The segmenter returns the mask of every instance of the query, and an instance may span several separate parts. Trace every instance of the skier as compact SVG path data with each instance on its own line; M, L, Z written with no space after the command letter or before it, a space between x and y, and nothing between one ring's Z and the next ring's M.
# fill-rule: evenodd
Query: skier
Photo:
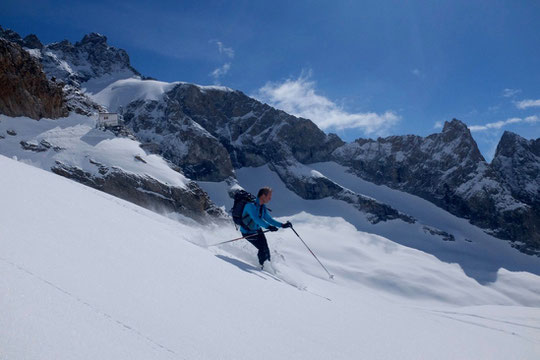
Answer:
M243 225L239 227L243 236L254 235L246 239L258 249L258 257L261 268L275 274L275 272L270 263L270 252L265 235L262 230L262 227L273 232L278 230L279 227L284 228L288 228L293 225L289 222L281 223L272 218L268 213L266 206L270 201L272 197L272 189L269 187L263 187L258 192L255 202L245 204L242 214L242 221Z

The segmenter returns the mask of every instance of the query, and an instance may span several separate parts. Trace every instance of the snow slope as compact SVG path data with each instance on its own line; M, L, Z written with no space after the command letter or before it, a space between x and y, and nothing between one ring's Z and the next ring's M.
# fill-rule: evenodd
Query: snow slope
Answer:
M275 191L270 207L274 210L274 215L289 216L304 211L310 214L343 218L360 230L379 235L398 243L433 255L445 263L457 263L468 276L483 284L493 282L501 275L497 272L502 268L514 271L525 271L540 275L540 258L524 254L511 247L508 242L496 238L487 234L464 219L459 218L416 196L365 181L347 172L345 168L333 162L305 165L344 187L363 195L371 197L417 219L415 225L399 221L380 222L374 225L367 221L365 214L361 213L348 204L332 199L306 200L287 189L277 174L273 172L266 166L255 168L243 168L236 171L239 183L250 192L255 193L263 185L271 186ZM232 203L219 193L226 193L223 185L200 182L201 187L207 191L215 203L230 208ZM424 227L439 229L455 236L455 241L445 241L439 236L430 234Z
M388 284L382 269L391 269L401 281L415 282L420 294L435 285L434 270L460 283L467 279L457 266L438 261L435 257L391 242L379 236L362 233L343 220L300 214L291 217L297 229L336 277L336 282L329 281L313 258L292 235L284 230L269 236L279 274L276 278L253 267L254 250L242 242L223 248L205 248L194 244L210 244L238 235L232 228L196 227L171 220L129 203L55 175L0 156L0 250L0 357L8 359L278 359L413 359L426 358L449 359L536 359L540 351L539 276L502 271L530 289L521 293L530 307L496 289L470 286L468 291L475 292L466 306L449 305L453 298L467 297L447 281L441 301L416 299L414 293L406 294L399 290L399 280ZM359 269L371 276L369 281L351 281L364 275ZM516 286L514 282L507 282L504 287Z
M184 188L186 183L191 181L181 174L171 169L165 160L157 155L147 154L139 146L140 142L126 138L116 137L111 131L102 131L95 128L97 117L89 117L72 113L68 117L55 120L45 119L38 121L25 117L12 118L0 114L0 133L5 137L0 139L0 154L9 157L15 157L19 160L49 171L58 161L72 166L76 166L88 173L99 176L99 168L96 163L109 167L117 167L128 173L145 174L165 184ZM39 151L26 150L21 145L21 140L40 149ZM16 135L7 135L9 131L14 131ZM43 147L44 142L48 147Z
M131 101L142 100L158 101L162 99L164 94L172 89L176 86L182 84L189 84L184 82L171 82L171 83L154 80L143 80L139 77L133 77L129 78L120 78L116 80L112 79L108 82L109 85L105 87L98 87L96 91L85 87L83 89L89 97L97 103L105 107L111 112L119 111L120 108L127 106ZM221 86L206 86L191 84L188 85L195 85L203 91L207 90L232 91L232 89Z

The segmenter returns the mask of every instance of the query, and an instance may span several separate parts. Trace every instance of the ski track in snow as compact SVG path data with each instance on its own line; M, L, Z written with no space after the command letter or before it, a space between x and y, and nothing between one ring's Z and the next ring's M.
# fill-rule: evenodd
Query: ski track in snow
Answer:
M154 340L133 327L115 318L111 315L99 309L83 299L65 290L53 283L39 276L22 266L12 262L4 258L0 257L0 260L22 272L23 272L35 279L53 288L57 291L77 302L82 305L87 307L107 320L115 324L132 333L136 336L150 343L155 348L163 350L178 357L180 356L176 352Z
M467 317L471 317L481 319L484 321L499 323L503 323L522 327L526 327L540 330L540 328L516 323L496 320L490 318L484 317L468 314L464 314L456 312L436 311L431 311L436 315L456 321L492 330L501 332L510 335L520 337L528 341L538 344L540 344L540 339L521 335L513 331L501 328L495 326L491 326L471 319L467 319ZM462 319L458 318L460 317L465 317Z
M242 260L224 252L222 254L216 255L216 257L231 264L236 266L240 269L258 276L264 278L269 278L290 286L294 287L300 291L306 292L313 295L332 302L331 298L325 296L314 292L308 289L308 286L301 283L295 280L291 277L285 274L281 270L275 269L277 274L271 274L270 272L262 270L258 267L256 265L250 264Z

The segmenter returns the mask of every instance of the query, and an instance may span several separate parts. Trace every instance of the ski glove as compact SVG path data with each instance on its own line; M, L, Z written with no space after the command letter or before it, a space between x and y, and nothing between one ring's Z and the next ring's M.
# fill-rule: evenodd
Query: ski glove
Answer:
M287 223L282 224L282 228L290 228L292 227L292 223L289 221L285 222Z
M269 231L273 232L278 231L278 228L276 226L270 225L268 228Z

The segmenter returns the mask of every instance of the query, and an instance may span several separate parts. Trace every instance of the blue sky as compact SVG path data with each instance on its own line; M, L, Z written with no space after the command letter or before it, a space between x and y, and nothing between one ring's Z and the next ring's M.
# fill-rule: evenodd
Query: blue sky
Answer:
M253 1L85 1L4 1L0 2L0 25L15 30L23 36L33 32L45 43L67 39L74 42L90 31L107 35L109 44L127 50L134 67L144 74L165 81L184 81L202 84L220 84L239 90L292 113L311 118L327 132L335 132L349 142L356 138L408 134L426 135L439 131L442 122L457 118L468 124L484 156L490 161L503 130L510 130L528 138L540 138L540 1Z

